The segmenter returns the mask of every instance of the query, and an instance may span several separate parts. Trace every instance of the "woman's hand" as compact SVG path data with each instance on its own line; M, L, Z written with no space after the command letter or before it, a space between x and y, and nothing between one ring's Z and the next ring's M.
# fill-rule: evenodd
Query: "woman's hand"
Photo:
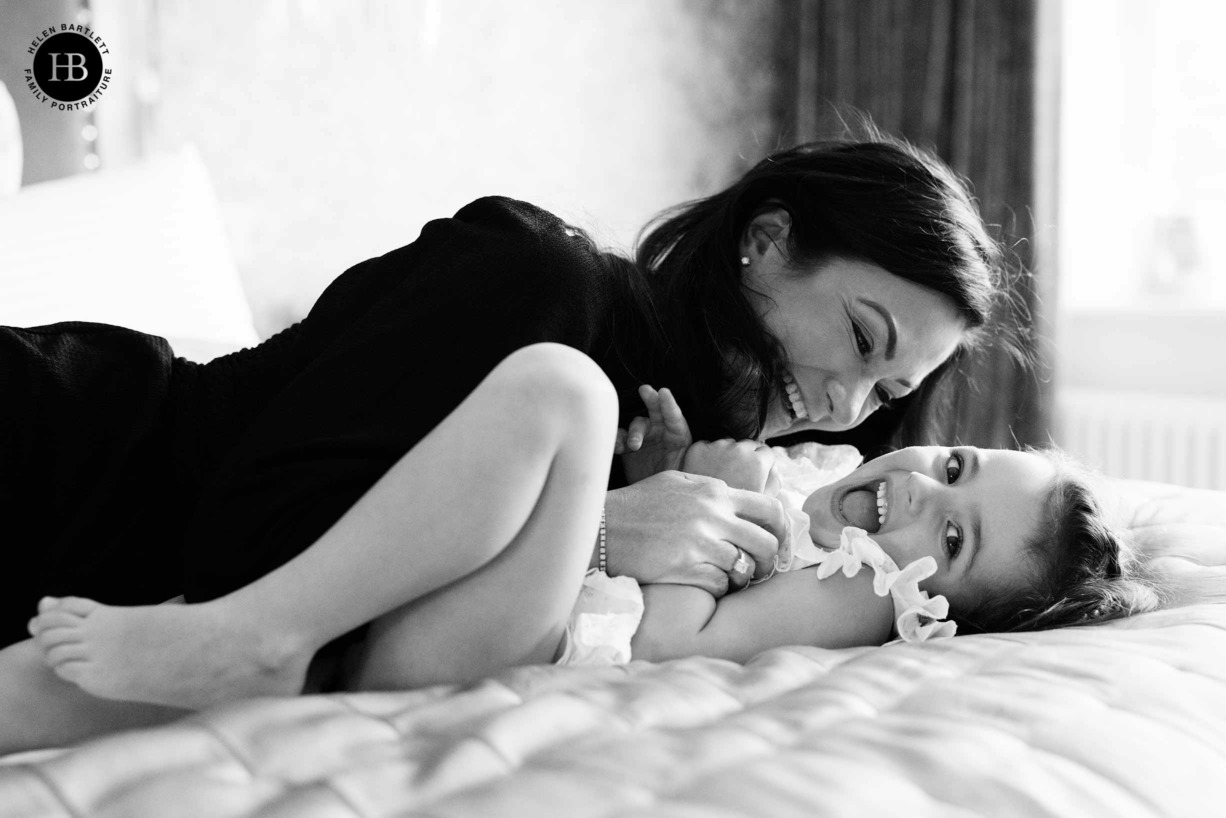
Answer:
M671 391L666 388L658 390L645 384L639 387L639 394L648 411L648 417L635 417L627 430L619 430L615 447L615 454L621 454L627 482L633 483L660 472L679 468L683 457L693 438L683 414Z
M731 439L722 439L717 441L696 443L689 447L682 460L681 469L689 473L703 475L723 480L729 487L773 495L778 492L779 480L775 467L775 454L766 444L751 440L735 441Z
M749 573L732 580L729 575L742 550L756 563L759 576L769 571L780 543L787 535L786 515L778 501L761 494L727 487L721 480L669 471L646 478L632 486L608 492L606 504L607 558L609 574L631 576L643 584L667 583L697 586L718 597L749 582Z

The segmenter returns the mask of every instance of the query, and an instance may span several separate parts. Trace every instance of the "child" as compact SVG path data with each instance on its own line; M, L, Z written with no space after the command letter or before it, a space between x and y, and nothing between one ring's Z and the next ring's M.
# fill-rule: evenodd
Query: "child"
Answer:
M254 695L299 693L312 655L336 637L371 622L349 681L361 690L471 681L511 666L556 661L577 649L566 630L589 569L601 567L590 542L601 526L601 508L618 411L612 386L590 359L570 348L541 343L514 352L309 549L254 583L221 598L200 604L115 608L76 598L43 601L30 629L54 673L94 696L188 708ZM1099 521L1092 497L1061 462L1043 453L919 447L891 453L806 496L800 504L814 549L803 549L806 531L793 532L779 565L812 558L813 567L782 572L719 600L694 587L658 585L644 587L642 620L632 632L632 656L655 661L697 653L742 661L769 647L794 644L836 647L884 644L896 635L897 610L880 588L916 582L913 637L948 633L936 595L944 596L961 630L1047 627L1124 615L1151 603L1130 598L1118 543ZM688 444L688 431L670 396L644 390L652 420L631 427L627 447L650 442L641 456L684 461L685 467L722 473L729 483L786 492L757 444ZM840 553L838 573L818 582L848 525L862 529ZM875 563L873 570L856 572L856 555ZM726 484L691 475L717 493Z

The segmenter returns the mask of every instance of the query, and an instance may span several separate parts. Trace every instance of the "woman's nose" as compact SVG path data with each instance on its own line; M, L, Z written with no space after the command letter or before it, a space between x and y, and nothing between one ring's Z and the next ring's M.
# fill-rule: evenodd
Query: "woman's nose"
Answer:
M871 388L871 384L856 381L849 390L840 382L835 381L830 387L830 396L832 403L832 419L837 425L849 427L855 424L859 419L869 392Z

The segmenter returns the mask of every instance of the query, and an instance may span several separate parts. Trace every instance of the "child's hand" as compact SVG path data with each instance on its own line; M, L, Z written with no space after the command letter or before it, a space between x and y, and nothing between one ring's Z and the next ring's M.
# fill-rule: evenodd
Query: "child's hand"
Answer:
M779 490L779 480L775 467L775 455L769 446L754 440L735 441L731 439L723 439L712 442L701 442L691 445L683 458L681 469L687 473L705 475L723 480L728 486L773 495Z
M639 386L639 394L648 410L648 417L636 417L625 431L619 430L614 453L621 454L628 481L632 483L660 472L679 468L687 449L692 442L692 435L682 412L670 390L665 388L658 391L649 385Z

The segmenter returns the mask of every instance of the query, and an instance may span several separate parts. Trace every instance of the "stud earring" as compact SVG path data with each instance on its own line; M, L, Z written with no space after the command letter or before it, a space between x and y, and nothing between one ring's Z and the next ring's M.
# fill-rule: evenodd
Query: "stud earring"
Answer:
M742 267L748 267L750 264L750 258L747 256L742 256L740 259L740 263Z

